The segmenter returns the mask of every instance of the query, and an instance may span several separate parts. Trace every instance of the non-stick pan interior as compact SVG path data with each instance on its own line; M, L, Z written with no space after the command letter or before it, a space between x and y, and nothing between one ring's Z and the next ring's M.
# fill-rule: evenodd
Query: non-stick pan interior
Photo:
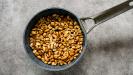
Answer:
M75 15L68 11L63 9L57 8L49 8L51 9L47 9L43 11L42 11L33 17L27 26L27 27L24 34L24 42L23 40L26 51L31 59L41 67L44 69L51 71L57 71L66 69L70 67L74 64L77 63L83 54L86 47L85 48L86 42L85 44L86 40L86 37L85 39L86 35L84 29L79 20ZM55 13L60 14L65 16L69 15L71 18L76 20L79 24L83 33L84 37L83 49L82 53L78 56L76 60L74 60L69 64L64 65L60 66L56 66L48 65L44 63L35 56L32 52L32 50L30 46L29 45L29 36L32 29L36 24L40 18L50 15L55 14Z

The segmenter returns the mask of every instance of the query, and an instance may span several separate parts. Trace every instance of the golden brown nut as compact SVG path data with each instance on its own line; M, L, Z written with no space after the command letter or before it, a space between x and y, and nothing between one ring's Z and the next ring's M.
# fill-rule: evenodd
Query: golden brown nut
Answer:
M77 22L70 17L71 16L65 16L56 14L52 14L54 15L44 17L40 19L33 29L32 30L30 34L29 43L30 41L30 46L33 50L33 52L38 59L42 60L45 64L54 65L63 65L71 63L74 59L76 59L78 55L82 52L83 37L82 30L81 32L80 27Z

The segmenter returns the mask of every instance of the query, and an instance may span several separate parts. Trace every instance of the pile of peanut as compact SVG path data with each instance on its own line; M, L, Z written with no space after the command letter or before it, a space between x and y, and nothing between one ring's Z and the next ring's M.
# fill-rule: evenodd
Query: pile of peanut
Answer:
M51 65L61 65L68 64L73 61L73 60L77 58L77 56L81 53L82 49L83 39L83 35L80 28L79 24L69 16L65 16L56 14L52 14L52 15L45 17L44 17L40 19L32 30L30 34L29 40L30 42L30 46L33 50L33 52L37 58L41 60L45 63Z

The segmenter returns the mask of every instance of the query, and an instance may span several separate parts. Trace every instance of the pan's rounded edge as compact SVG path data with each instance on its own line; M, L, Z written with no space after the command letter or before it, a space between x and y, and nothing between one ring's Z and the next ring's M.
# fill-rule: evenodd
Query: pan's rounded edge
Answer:
M42 11L38 13L34 16L33 16L27 25L23 33L23 43L25 50L27 54L32 60L33 62L37 64L43 69L50 71L58 71L65 70L69 68L75 64L79 62L79 61L83 55L86 49L87 43L86 35L87 35L83 26L78 16L77 16L68 10L67 10L63 8L62 8L52 7L54 8L49 8ZM29 34L28 28L30 27L28 27L31 22L31 20L32 22L37 15L38 17L38 14L40 14L44 12L50 10L54 10L52 9L61 10L65 12L69 13L74 16L75 16L75 17L77 20L82 30L84 37L83 51L82 53L81 51L81 53L77 59L73 62L67 65L66 64L64 68L64 66L57 69L58 68L54 69L56 68L52 69L54 68L48 68L41 65L43 63L38 63L38 61L34 61L38 59L35 57L33 58L30 54L28 50L28 49L33 50L29 47L28 42L26 39L28 38L27 31ZM40 60L39 62L41 62Z

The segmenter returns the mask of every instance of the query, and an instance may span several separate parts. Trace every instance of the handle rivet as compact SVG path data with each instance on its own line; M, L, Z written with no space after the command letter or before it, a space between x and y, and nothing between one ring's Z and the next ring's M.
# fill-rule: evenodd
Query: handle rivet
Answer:
M133 1L129 3L129 6L133 6Z

